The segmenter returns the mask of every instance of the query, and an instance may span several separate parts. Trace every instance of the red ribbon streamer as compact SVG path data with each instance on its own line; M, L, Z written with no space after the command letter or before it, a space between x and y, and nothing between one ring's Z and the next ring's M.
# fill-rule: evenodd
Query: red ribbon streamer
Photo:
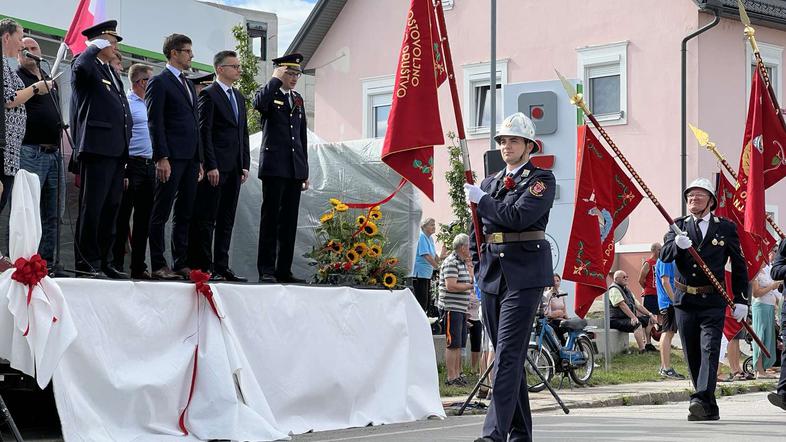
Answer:
M24 285L28 285L28 290L26 302L28 309L28 324L23 336L27 336L30 328L30 321L29 308L32 298L33 289L47 274L47 262L36 252L29 260L22 257L18 258L14 264L16 271L11 275L12 279ZM53 323L58 320L53 316Z
M404 185L408 181L404 178L402 178L399 183L397 187L390 195L383 199L377 202L371 203L344 203L350 208L371 208L380 205L382 205L390 201Z

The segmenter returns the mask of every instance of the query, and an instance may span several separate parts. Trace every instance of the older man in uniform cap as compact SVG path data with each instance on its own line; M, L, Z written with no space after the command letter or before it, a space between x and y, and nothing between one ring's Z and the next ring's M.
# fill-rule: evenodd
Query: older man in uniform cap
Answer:
M690 397L688 421L719 420L719 412L714 393L716 385L721 340L724 324L726 304L724 300L687 250L693 246L716 278L722 285L724 280L724 265L731 259L733 297L735 302L734 319L741 322L746 317L748 309L746 295L748 291L747 268L740 246L736 225L731 221L711 214L717 204L713 185L706 178L697 178L685 189L684 194L690 215L675 219L675 224L682 233L678 234L671 230L666 233L661 254L661 261L676 263L675 285L676 289L674 304L676 321L695 392Z
M117 21L109 20L84 30L82 34L89 40L87 49L77 57L72 68L72 82L75 128L74 141L81 167L80 207L75 242L76 268L88 276L100 276L101 272L111 278L126 278L125 274L118 271L108 260L115 228L115 222L122 198L124 170L132 128L131 113L121 80L109 64L118 54L117 43L123 39L116 33Z
M536 128L529 118L520 112L506 118L496 139L507 167L498 173L483 180L480 186L465 184L465 191L469 200L476 204L480 225L472 229L480 228L486 240L479 248L471 234L474 268L483 297L482 302L484 322L494 347L496 372L493 388L494 392L479 441L532 440L532 423L524 368L526 351L535 314L544 288L553 284L551 253L549 243L545 239L545 232L555 195L556 182L552 172L535 167L528 159L540 148L534 138Z
M288 283L305 281L295 278L291 273L300 197L300 192L308 189L307 129L306 116L302 96L293 90L301 73L300 64L303 58L301 54L292 54L272 60L276 67L270 81L256 92L253 102L254 108L260 112L263 135L258 176L262 181L262 202L257 266L261 282L272 283L277 282Z

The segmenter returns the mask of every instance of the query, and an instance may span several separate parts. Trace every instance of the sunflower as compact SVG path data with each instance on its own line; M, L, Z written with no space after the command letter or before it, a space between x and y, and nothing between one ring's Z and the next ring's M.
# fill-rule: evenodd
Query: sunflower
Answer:
M388 288L392 288L396 286L397 282L397 279L395 275L391 273L385 273L383 276L383 285Z
M329 201L333 206L337 206L343 202L338 199L334 198L330 198Z
M372 277L367 281L369 285L377 285L378 283L377 279Z
M333 219L334 217L334 211L332 210L328 212L323 214L320 218L320 223L324 224L325 223Z
M372 244L368 249L368 255L372 257L377 257L381 255L382 253L382 247L376 244Z
M378 233L378 229L375 223L374 223L370 221L369 220L363 228L363 232L368 236L374 236Z
M342 252L343 248L343 244L340 242L334 240L330 240L325 247L333 252L338 253Z
M369 218L372 220L377 220L381 219L382 215L381 211L377 210L372 210L369 214Z
M391 266L394 266L398 264L398 259L394 257L392 258L388 258L385 263Z
M349 208L346 204L342 203L340 203L335 206L335 210L339 212L345 212Z
M361 257L365 256L368 251L368 247L366 243L362 242L358 242L360 243L355 243L352 247L353 250Z
M348 261L354 264L355 263L360 259L360 255L353 249L348 249L345 255Z
M367 219L366 216L362 215L361 215L356 218L356 223L358 226L362 226L366 223Z

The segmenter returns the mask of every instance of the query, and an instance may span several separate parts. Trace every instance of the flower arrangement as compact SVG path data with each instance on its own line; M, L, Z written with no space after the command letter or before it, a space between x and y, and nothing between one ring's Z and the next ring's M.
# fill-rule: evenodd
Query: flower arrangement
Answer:
M329 202L331 207L320 216L320 224L316 229L317 244L307 256L316 261L317 271L315 277L315 283L342 285L378 286L393 289L402 285L404 273L400 267L398 259L389 255L387 240L383 231L383 213L378 205L368 209L352 209L339 199L331 198Z

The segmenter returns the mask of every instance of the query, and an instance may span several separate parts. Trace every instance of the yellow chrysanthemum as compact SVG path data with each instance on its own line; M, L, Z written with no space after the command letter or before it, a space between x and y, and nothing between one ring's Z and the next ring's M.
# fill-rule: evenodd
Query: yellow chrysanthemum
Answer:
M360 257L365 256L365 255L368 251L368 247L365 242L361 242L359 243L355 243L352 247L352 248Z
M329 202L334 206L336 206L343 203L342 202L342 201L338 199L334 198L330 198Z
M335 206L335 210L339 212L343 212L347 210L348 210L349 207L345 204L344 203L340 203Z
M381 246L374 244L376 245L371 245L368 249L368 255L372 257L377 257L381 255L382 254L382 250Z
M392 288L396 286L397 280L396 276L394 274L390 273L385 273L383 277L383 285L388 288Z
M325 223L333 219L334 217L334 210L333 212L332 210L328 212L323 214L320 218L320 223L324 224Z
M356 224L359 226L363 226L363 224L365 224L367 219L366 218L364 215L359 215L356 220Z
M378 282L376 278L371 278L368 280L368 284L371 285L377 285Z
M368 236L374 236L378 233L378 229L375 223L374 223L370 221L369 220L363 228L363 232Z
M377 220L381 219L382 215L381 211L377 210L372 210L369 214L369 218L372 220Z
M348 261L352 263L353 264L357 263L360 258L360 255L353 249L348 249L345 255Z

